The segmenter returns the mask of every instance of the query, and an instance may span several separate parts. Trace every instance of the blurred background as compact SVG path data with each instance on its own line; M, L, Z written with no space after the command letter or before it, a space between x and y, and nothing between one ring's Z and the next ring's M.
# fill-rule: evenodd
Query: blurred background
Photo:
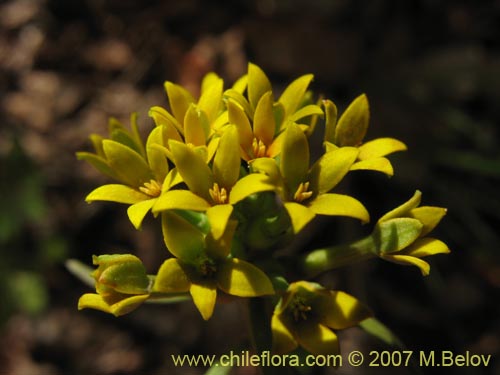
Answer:
M313 90L334 100L341 110L355 97L365 91L370 99L371 125L366 139L389 135L405 141L410 151L391 157L397 174L390 179L382 175L353 173L348 182L351 193L365 203L374 218L411 197L416 189L423 190L423 204L447 207L450 211L433 235L446 241L453 253L431 258L431 275L423 279L418 270L375 261L346 269L323 278L325 285L350 292L369 304L379 318L412 350L451 350L457 353L491 354L493 358L488 368L452 368L452 374L500 374L500 156L500 1L388 0L364 1L354 0L162 1L102 0L8 0L0 4L0 374L201 374L204 369L174 368L169 354L186 353L227 353L245 340L243 306L235 304L218 305L213 318L205 324L190 302L174 306L145 305L130 315L118 319L96 311L76 311L77 299L87 288L64 268L64 261L71 257L90 264L92 253L133 252L142 258L152 273L166 255L156 223L147 220L142 231L135 232L125 216L125 206L102 203L87 205L83 198L95 187L108 181L86 164L75 159L76 150L90 150L89 133L106 134L108 117L113 116L127 123L131 112L137 111L144 130L153 126L146 113L152 105L168 105L162 82L169 79L195 91L203 74L215 70L229 84L245 72L249 60L259 65L268 74L277 92L300 74L314 73ZM369 229L341 220L317 221L302 240L304 247L354 240ZM341 333L343 350L380 348L357 328ZM357 371L344 367L337 374L380 373L364 367ZM234 374L252 374L251 369L236 369ZM426 368L421 373L439 373L439 368Z

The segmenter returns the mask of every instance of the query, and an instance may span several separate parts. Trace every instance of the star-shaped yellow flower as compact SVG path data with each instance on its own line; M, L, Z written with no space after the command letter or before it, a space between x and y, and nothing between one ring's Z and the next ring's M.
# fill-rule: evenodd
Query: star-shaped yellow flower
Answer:
M278 187L278 191L290 216L295 234L297 233L317 215L336 215L353 217L365 222L369 222L369 214L363 205L356 199L347 195L329 193L344 177L348 173L358 154L358 150L353 147L342 147L326 153L322 156L310 167L310 157L308 140L302 129L296 124L292 123L286 128L282 147L279 168L274 159L266 158L255 159L251 164L252 169L269 175L274 184Z
M287 290L274 310L271 323L273 342L273 352L280 354L289 352L300 346L309 352L318 355L338 354L340 350L337 336L333 330L339 330L355 326L372 315L369 309L352 296L344 292L328 290L316 283L305 281L299 281L289 285Z
M296 122L310 116L322 116L323 112L320 107L314 104L304 104L307 89L313 78L312 74L305 75L295 80L285 88L278 101L274 101L271 84L263 71L257 65L249 63L247 77L237 90L233 89L228 90L223 94L227 99L228 121L237 126L240 137L241 153L244 160L248 161L261 157L275 157L280 153L283 136L282 132L290 122ZM242 93L246 87L248 100Z
M178 190L172 190L161 195L153 208L153 212L159 212L170 209L188 209L196 211L206 211L208 217L213 228L213 233L216 238L220 237L224 231L233 210L233 205L250 195L258 192L275 190L275 187L267 176L260 174L250 174L240 179L240 163L238 133L235 125L227 125L221 137L212 165L206 165L206 158L191 147L176 141L170 141L170 148L175 166L190 191L183 191L185 205L181 204L178 195L180 194Z
M145 216L153 206L162 192L167 190L181 181L175 170L170 170L167 159L162 149L168 137L168 129L162 125L155 127L148 136L145 147L139 135L135 118L132 117L132 132L127 131L119 122L112 121L110 127L110 139L106 139L96 136L92 137L96 153L81 152L77 153L79 158L87 161L103 173L121 183L115 184L107 184L94 189L86 198L86 202L101 201L110 201L130 205L127 211L130 220L136 228L140 228Z
M190 292L196 306L204 319L207 320L212 316L217 296L217 289L231 295L242 297L251 297L274 294L274 290L270 280L260 269L248 262L231 256L231 250L236 223L232 222L227 225L223 235L216 239L211 230L207 235L172 211L167 211L162 214L165 240L168 249L175 257L166 260L159 269L153 288L155 292L169 293Z

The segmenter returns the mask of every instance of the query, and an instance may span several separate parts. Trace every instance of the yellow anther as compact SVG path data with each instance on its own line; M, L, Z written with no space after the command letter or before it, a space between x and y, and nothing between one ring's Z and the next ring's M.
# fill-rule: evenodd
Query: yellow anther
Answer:
M208 260L206 260L202 263L201 264L199 270L201 275L206 278L210 278L211 277L215 274L217 270L215 264L212 262Z
M254 137L252 144L252 151L255 159L256 158L265 157L267 152L267 148L265 144L261 140Z
M308 190L309 188L309 182L304 182L306 183L300 183L294 195L293 199L297 202L299 203L311 197L313 193L313 192Z
M224 188L220 188L218 184L219 183L214 183L213 187L209 190L210 197L211 197L215 204L223 204L227 203L228 199L228 195L226 189Z
M139 190L144 193L152 197L157 197L161 194L162 186L162 185L155 180L151 179L149 182L145 182L143 186L139 187Z

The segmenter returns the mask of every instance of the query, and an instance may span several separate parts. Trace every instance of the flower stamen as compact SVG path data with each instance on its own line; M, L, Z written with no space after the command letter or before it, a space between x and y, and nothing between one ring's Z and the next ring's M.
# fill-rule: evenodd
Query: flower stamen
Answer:
M263 141L255 137L253 138L252 147L252 151L255 158L265 157L267 152L267 148Z
M228 199L228 197L227 190L224 188L220 188L218 184L219 183L214 183L213 187L209 190L210 197L211 197L215 204L223 204L227 203Z
M311 197L313 193L313 192L308 190L309 188L309 182L304 182L306 183L300 183L293 197L294 201L295 201L299 203Z
M162 187L161 183L160 183L155 180L151 179L149 182L145 182L143 186L139 187L139 190L147 195L151 197L158 197L161 193Z
M217 270L215 265L212 261L208 260L206 260L201 263L199 270L202 277L206 278L210 278L215 274Z
M296 298L291 304L291 308L294 319L296 322L300 320L307 320L308 316L307 316L310 311L312 310L311 306L307 305L301 298Z

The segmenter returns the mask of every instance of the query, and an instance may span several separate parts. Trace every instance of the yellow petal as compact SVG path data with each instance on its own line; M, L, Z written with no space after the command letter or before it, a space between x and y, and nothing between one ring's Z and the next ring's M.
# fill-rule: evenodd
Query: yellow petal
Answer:
M325 115L325 129L324 142L335 143L335 131L337 123L337 115L338 113L336 105L330 100L324 100L323 103Z
M145 182L149 182L153 177L148 165L145 160L140 154L128 147L120 143L109 140L103 140L103 147L106 158L109 165L120 178L129 185L133 187L141 187Z
M282 184L282 178L279 169L279 167L275 159L266 157L261 157L263 158L259 158L252 160L249 164L250 168L253 173L261 173L269 176L273 184L277 186Z
M197 308L202 316L204 320L208 320L212 316L215 305L217 294L217 290L214 283L208 282L204 284L198 284L192 283L190 287L190 293Z
M249 155L252 155L253 132L248 118L244 111L237 103L230 99L229 98L227 105L229 120L230 124L235 124L238 130L240 144L243 151Z
M395 152L408 150L407 149L406 145L402 142L396 139L390 138L379 138L362 144L359 148L360 154L359 152L358 158L361 160L365 160L375 158L382 157Z
M305 321L295 327L297 341L304 349L313 354L318 355L325 355L338 354L340 350L337 335L332 330L321 324L315 323L312 321Z
M291 115L287 120L293 122L297 122L302 119L306 117L315 115L319 116L323 116L323 111L321 109L318 105L311 104L301 108Z
M309 166L309 144L306 136L300 128L295 124L291 123L285 131L285 137L282 146L280 168L281 173L289 190L290 194L294 194L300 183L306 182L305 180Z
M164 85L168 97L170 108L173 114L179 123L183 122L185 114L190 104L194 102L194 99L190 93L185 89L181 86L168 81Z
M310 187L314 194L321 194L326 193L333 189L344 177L348 173L358 154L357 148L351 147L342 147L326 153L314 163L309 174Z
M211 230L212 235L215 240L219 240L225 232L229 219L233 211L233 206L229 204L225 204L223 205L217 205L209 208L206 213L208 220L210 224Z
M425 261L419 258L407 255L393 254L382 254L381 258L392 262L397 264L404 265L410 265L417 266L420 270L423 276L429 275L430 271L430 265Z
M367 131L369 123L369 106L367 98L365 94L363 94L354 99L352 102L341 116L338 121L335 132L335 144L339 146L356 146L360 145Z
M240 158L238 132L236 126L232 125L228 125L221 136L218 148L214 158L213 169L214 178L221 188L223 187L227 190L231 189L238 179L240 172Z
M181 142L180 134L183 134L183 127L182 125L183 117L178 120L173 116L169 112L163 108L158 106L154 106L150 108L148 115L154 120L154 121L157 126L163 125L167 127L168 135L168 139L174 139Z
M333 329L343 329L351 327L372 316L371 311L362 303L354 297L342 291L335 291L325 290L321 292L321 296L318 300L317 310L315 310L319 321L323 324Z
M201 96L198 102L198 107L206 114L209 123L212 123L217 117L222 104L223 80L216 75L212 75L209 79L204 85Z
M290 116L297 111L298 108L302 101L308 87L313 78L313 74L308 74L300 77L295 80L287 86L280 97L278 101L283 105L285 112L286 117Z
M426 238L422 238L417 240L411 245L407 248L400 252L400 254L409 255L420 258L432 255L441 254L446 254L450 253L448 246L443 242L437 239L428 237Z
M148 137L146 144L146 150L148 163L157 181L163 181L169 171L168 162L166 156L161 147L157 145L165 147L166 143L166 128L163 124L153 129Z
M98 201L110 201L120 203L128 204L132 204L146 200L151 198L147 195L141 192L128 186L123 185L119 184L107 184L99 187L92 191L85 199L87 202Z
M190 289L190 281L178 259L174 258L170 258L163 262L158 271L153 287L153 291L165 293L173 293L188 292Z
M155 197L154 199L150 199L139 202L132 205L127 209L127 212L129 219L136 229L140 229L145 216L148 213L155 203L157 199Z
M202 232L183 218L171 211L166 211L162 213L162 227L165 244L170 252L176 257L188 263L194 261L204 249L205 245L204 236Z
M393 176L394 172L392 165L388 159L384 157L375 158L364 160L356 162L352 165L350 170L370 170L384 173L385 174L390 177Z
M208 136L209 132L209 124L205 114L200 110L193 104L191 104L186 112L184 120L184 135L186 144L191 144L195 146L202 146L206 145L206 140Z
M98 310L115 315L116 316L120 316L129 313L141 305L144 301L148 299L149 295L138 295L129 297L119 301L111 305L105 302L101 295L88 293L81 296L78 303L78 309L90 308Z
M91 153L87 152L77 152L76 155L78 160L83 160L87 162L100 172L107 176L112 178L112 179L120 181L122 179L113 170L109 165L105 158L96 154Z
M271 282L265 273L255 266L245 261L234 258L229 259L219 266L217 274L217 279L218 287L226 293L229 294L241 297L251 297L274 294L274 289Z
M229 89L224 92L224 96L226 100L230 99L237 103L244 111L248 116L251 120L253 117L253 111L254 111L250 104L243 94L233 89Z
M253 173L246 176L239 180L233 187L230 193L229 200L230 204L235 204L240 201L252 194L265 191L271 191L275 190L275 185L273 185L269 177L263 174L257 173Z
M420 204L421 200L422 193L418 190L417 190L412 197L406 202L392 210L383 215L378 221L378 223L389 220L395 218L407 216L410 211L415 208Z
M233 243L233 239L234 235L238 222L235 220L228 220L222 234L219 238L215 238L213 232L213 227L210 228L210 230L205 239L205 252L208 257L214 260L225 261L229 254L230 254Z
M420 236L423 237L434 229L439 223L448 211L444 208L432 206L423 206L412 209L409 213L409 216L418 220L424 225Z
M272 92L269 91L262 96L259 101L255 109L254 120L253 124L255 136L260 140L267 146L271 144L273 140L276 128L275 118L273 112L273 101Z
M214 185L213 176L203 157L188 146L182 143L174 141L170 141L169 143L173 158L178 171L182 177L184 181L191 191L208 201L210 200L209 190Z
M267 92L271 91L271 84L268 78L261 68L254 64L250 63L248 65L248 81L247 85L248 95L251 107L255 110L261 97Z
M272 337L272 349L273 353L278 354L284 354L290 352L294 350L298 347L298 343L294 338L292 334L281 319L280 315L274 314L271 321Z
M290 217L292 224L293 230L295 234L301 231L303 227L311 221L315 217L315 213L307 207L295 202L285 202L284 205Z
M157 199L153 207L153 213L157 214L156 213L167 210L180 209L185 210L200 211L204 211L211 207L207 201L188 190L171 190L161 194Z
M323 194L318 196L309 203L308 206L310 210L317 214L323 215L344 216L355 218L360 220L364 223L369 222L370 218L368 212L361 202L351 196L338 194Z

